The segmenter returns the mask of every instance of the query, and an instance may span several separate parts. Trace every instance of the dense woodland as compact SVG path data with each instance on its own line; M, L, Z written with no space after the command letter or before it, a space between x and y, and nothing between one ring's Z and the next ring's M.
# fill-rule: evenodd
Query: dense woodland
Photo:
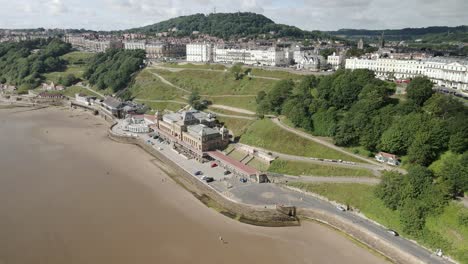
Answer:
M386 39L391 40L409 40L419 38L423 38L431 35L448 36L453 35L456 37L464 34L468 34L468 26L458 26L454 27L440 26L435 26L431 27L415 28L393 29L376 30L356 29L341 29L337 31L332 31L328 33L339 36L344 36L348 38L373 37L379 37L383 32Z
M417 236L422 229L426 214L439 212L450 199L461 196L468 191L468 119L468 110L462 103L451 97L431 91L433 83L425 77L415 77L407 87L407 98L399 100L391 96L394 92L394 85L375 78L373 71L363 70L347 71L341 70L332 75L320 77L308 76L297 84L290 80L280 81L269 93L261 92L257 95L258 111L260 115L270 113L285 115L295 126L303 128L318 136L332 136L337 145L346 147L361 146L373 153L383 151L402 156L404 164L408 169L408 175L388 172L379 188L378 195L388 207L401 210L401 220L406 232ZM442 154L451 158L440 159ZM426 167L431 166L431 171Z
M90 61L89 65L83 74L84 78L88 79L91 84L94 85L99 89L111 88L113 92L117 92L128 86L133 74L140 70L144 66L145 50L133 50L109 49L104 53L99 53Z
M174 33L177 36L190 36L193 31L199 31L200 33L227 39L234 37L243 37L256 36L264 34L268 35L272 31L276 32L275 37L280 37L303 38L314 39L324 37L330 37L327 33L316 31L305 31L293 26L277 24L270 19L262 15L248 12L240 12L236 13L213 13L208 15L198 14L186 16L182 16L164 21L155 24L128 30L131 32L156 33L161 32L167 32L176 27L178 31Z
M43 73L63 70L66 66L66 61L59 57L63 55L71 50L71 46L58 39L24 41L17 43L0 43L0 82L14 85L20 88L20 92L37 87L43 79Z

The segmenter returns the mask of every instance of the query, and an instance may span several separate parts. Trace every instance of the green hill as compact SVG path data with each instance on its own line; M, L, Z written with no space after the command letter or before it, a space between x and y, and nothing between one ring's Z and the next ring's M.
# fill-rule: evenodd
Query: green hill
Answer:
M319 31L305 31L293 26L278 24L263 15L247 12L239 12L237 13L215 13L207 15L201 14L197 14L186 16L182 16L139 28L131 29L127 31L134 32L151 33L170 32L172 28L177 28L177 31L172 33L176 36L190 36L193 31L198 31L203 34L207 34L226 39L234 37L253 37L265 34L275 38L281 37L318 39L331 37L327 34Z
M409 40L420 39L437 42L444 41L466 41L468 34L468 26L463 25L455 27L439 26L416 28L391 29L377 30L355 29L342 29L335 31L327 32L333 35L352 39L363 38L378 38L383 32L385 36L385 39L392 40Z

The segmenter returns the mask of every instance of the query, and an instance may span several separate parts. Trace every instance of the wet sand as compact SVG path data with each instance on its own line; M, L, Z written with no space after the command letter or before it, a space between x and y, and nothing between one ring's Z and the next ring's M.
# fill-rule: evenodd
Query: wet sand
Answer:
M107 124L101 120L79 110L58 110L53 108L31 111L21 108L0 110L0 264L35 263L53 264L110 263L114 264L143 263L353 263L385 263L382 259L355 244L337 232L316 223L304 222L301 227L271 228L250 226L228 218L205 206L190 194L167 177L154 163L154 159L136 146L115 143L106 137ZM225 239L225 244L218 240L219 234ZM163 177L169 180L162 182Z

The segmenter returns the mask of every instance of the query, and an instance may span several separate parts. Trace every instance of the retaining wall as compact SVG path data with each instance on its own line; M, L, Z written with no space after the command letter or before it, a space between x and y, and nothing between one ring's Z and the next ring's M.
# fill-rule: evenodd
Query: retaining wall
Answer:
M209 186L195 178L159 152L151 146L144 143L140 139L113 134L112 127L109 131L109 137L118 142L137 145L154 156L168 166L171 171L166 171L174 180L181 184L201 201L208 205L213 201L222 207L221 213L227 216L238 219L242 222L255 225L268 226L294 226L300 224L296 217L287 216L293 211L297 216L314 220L330 226L346 234L376 251L385 256L396 263L408 263L421 264L425 262L412 255L400 249L396 246L390 243L348 220L334 214L321 210L286 208L269 209L251 206L232 201L221 195Z
M199 199L206 204L217 204L221 213L249 224L265 226L298 226L299 222L296 217L290 217L279 210L250 206L232 201L221 195L209 186L194 177L181 168L171 160L160 153L150 145L144 143L138 139L114 134L111 127L109 131L109 137L118 142L137 145L161 161L169 168L162 168L176 181L182 185ZM168 169L172 171L167 171Z
M326 224L333 227L338 230L345 233L353 238L357 240L390 259L395 263L405 263L424 264L425 262L406 252L400 249L396 246L379 237L378 237L350 221L337 215L333 215L325 211L314 209L316 210L304 209L297 209L297 214L303 217L312 219Z

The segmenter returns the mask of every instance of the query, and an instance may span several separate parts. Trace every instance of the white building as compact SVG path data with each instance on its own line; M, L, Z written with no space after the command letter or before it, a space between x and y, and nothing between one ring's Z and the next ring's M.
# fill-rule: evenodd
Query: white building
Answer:
M145 41L123 41L124 49L130 50L134 50L139 49L145 50L146 45Z
M285 65L285 58L284 51L273 47L266 49L250 49L218 48L218 47L214 49L214 62L223 63L241 63L250 65L276 66Z
M187 62L212 62L213 60L213 45L208 43L193 43L191 44L187 44L186 46L186 50Z
M387 78L392 77L396 79L404 79L413 78L417 76L426 76L433 81L436 85L460 90L464 92L468 92L468 61L459 59L449 58L433 58L422 60L407 60L385 59L362 59L355 58L351 59L346 59L345 69L368 69L374 71L377 77L384 79Z
M345 59L345 57L341 55L338 55L334 52L333 54L328 56L327 59L327 63L331 65L332 68L336 70L342 66Z

